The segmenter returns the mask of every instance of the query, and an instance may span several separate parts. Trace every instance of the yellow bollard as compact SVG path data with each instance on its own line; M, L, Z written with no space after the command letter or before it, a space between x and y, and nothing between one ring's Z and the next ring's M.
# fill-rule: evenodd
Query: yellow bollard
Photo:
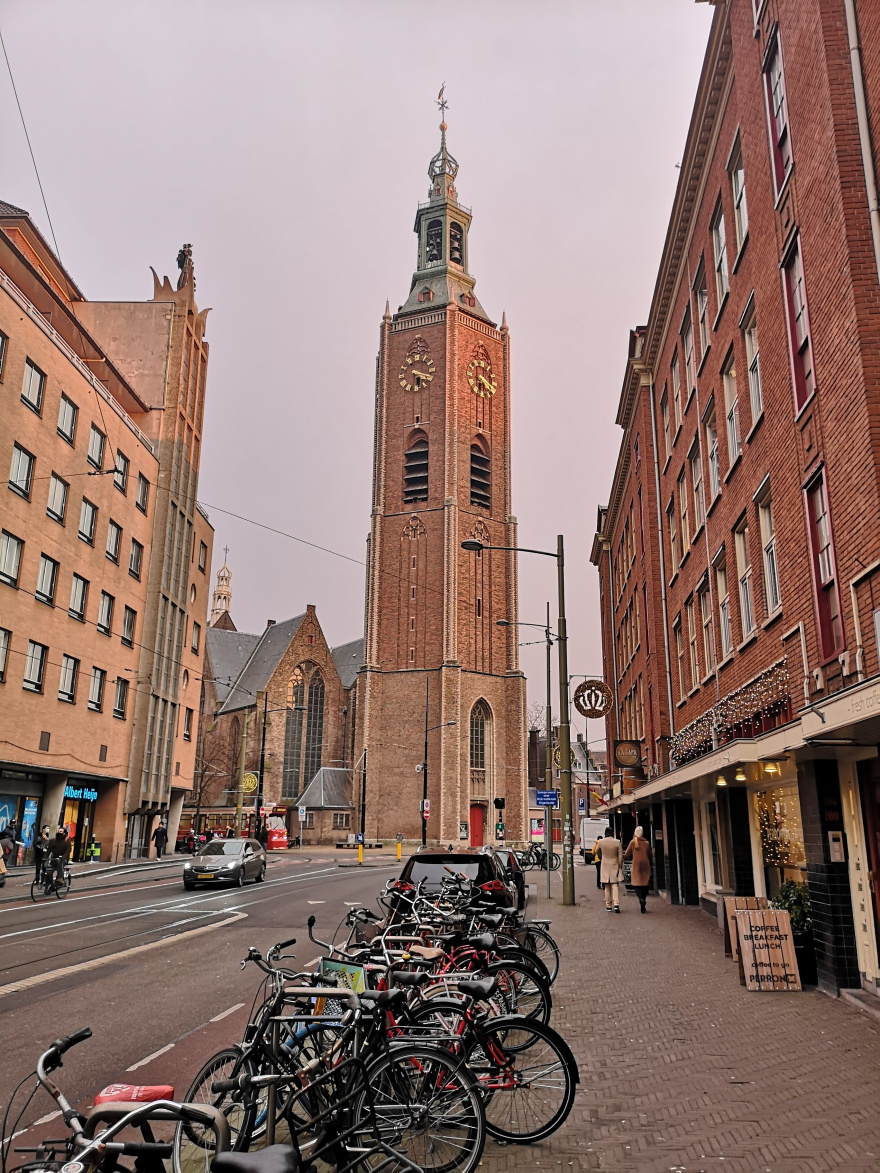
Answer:
M358 863L361 864L363 863L363 844L358 844Z
M401 859L401 844L399 841L397 844L397 857L398 863Z

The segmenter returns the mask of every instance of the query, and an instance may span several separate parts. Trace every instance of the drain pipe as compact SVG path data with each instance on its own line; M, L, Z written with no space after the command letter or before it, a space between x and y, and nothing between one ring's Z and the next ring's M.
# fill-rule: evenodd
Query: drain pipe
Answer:
M667 601L667 584L665 568L665 557L662 521L663 512L661 503L658 440L653 377L652 372L647 372L650 378L649 387L656 506L657 510L657 533L660 567L664 650L669 710L669 731L671 736L675 731L675 721L669 639Z
M866 188L871 229L876 264L880 278L880 205L878 201L877 181L872 146L862 64L855 0L844 0L858 131Z

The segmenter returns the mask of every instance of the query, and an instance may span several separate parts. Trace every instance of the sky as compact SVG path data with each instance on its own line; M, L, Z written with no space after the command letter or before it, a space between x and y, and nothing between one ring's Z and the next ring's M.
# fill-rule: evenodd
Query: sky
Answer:
M439 145L437 93L445 81L449 149L459 162L458 198L474 212L468 253L481 304L496 322L506 310L512 345L513 505L522 546L554 549L557 532L565 535L570 674L602 674L597 579L589 558L599 504L606 502L621 434L614 422L631 328L646 321L712 16L711 5L687 0L448 0L439 5L402 0L75 0L0 0L0 23L62 260L89 300L147 300L153 295L149 265L176 280L175 256L182 242L192 242L199 308L211 306L206 335L211 347L199 493L215 527L214 572L229 546L234 619L240 630L259 631L314 604L331 645L357 638L363 631L365 541L369 526L375 356L386 298L393 308L405 301L416 259L415 209L428 195L427 164ZM8 75L0 74L0 198L25 208L52 239ZM520 557L520 620L542 624L548 598L555 615L555 575L551 561ZM543 645L521 649L532 702L545 691ZM273 529L337 551L343 559L278 535ZM542 632L521 628L524 644Z

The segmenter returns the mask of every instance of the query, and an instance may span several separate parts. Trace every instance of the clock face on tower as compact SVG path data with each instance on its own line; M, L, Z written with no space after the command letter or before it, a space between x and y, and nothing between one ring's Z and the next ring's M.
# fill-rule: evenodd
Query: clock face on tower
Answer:
M468 365L467 372L468 382L473 392L481 397L490 397L494 395L497 389L497 383L488 358L475 356Z
M427 386L434 377L435 369L434 361L426 351L417 351L407 356L399 371L399 382L405 390L410 391Z

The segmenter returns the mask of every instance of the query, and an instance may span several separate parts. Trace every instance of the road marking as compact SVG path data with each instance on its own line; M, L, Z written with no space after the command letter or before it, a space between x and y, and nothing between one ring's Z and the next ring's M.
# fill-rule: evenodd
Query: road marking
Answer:
M34 1127L48 1123L62 1115L61 1110L57 1110L48 1114L33 1122L33 1124L29 1127Z
M246 918L248 914L241 912L236 912L226 920L194 929L153 942L133 947L111 954L23 979L0 987L0 998L16 993L21 992L57 979L78 973L99 968L107 964L146 952L164 946L172 941L177 941L215 931L236 921Z
M214 1023L218 1022L245 1006L245 1003L241 1002L234 1005L228 1009L209 1019L209 1022Z
M175 1043L170 1043L125 1069L128 1072L132 1072L145 1065L174 1048Z
M311 905L318 905L327 902L323 900L308 900L307 903Z

